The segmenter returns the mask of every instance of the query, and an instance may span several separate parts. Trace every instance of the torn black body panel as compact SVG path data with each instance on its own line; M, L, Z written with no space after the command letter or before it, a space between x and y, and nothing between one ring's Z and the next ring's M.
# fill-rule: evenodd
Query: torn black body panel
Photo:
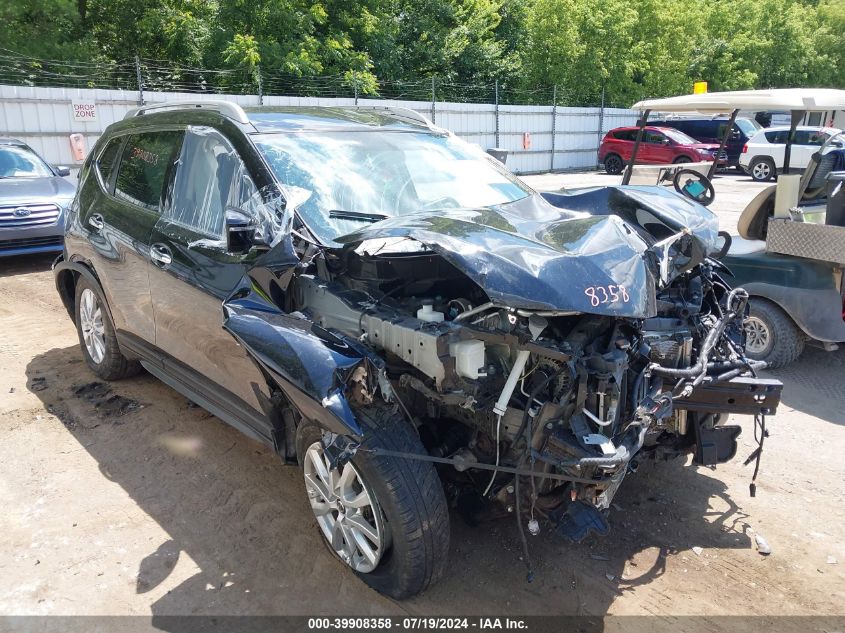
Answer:
M286 314L259 293L251 290L237 293L223 304L224 318L223 326L246 349L259 365L274 381L304 417L318 421L330 432L361 438L362 431L350 407L345 394L347 382L355 368L365 365L378 371L381 361L348 337L325 329L296 314Z

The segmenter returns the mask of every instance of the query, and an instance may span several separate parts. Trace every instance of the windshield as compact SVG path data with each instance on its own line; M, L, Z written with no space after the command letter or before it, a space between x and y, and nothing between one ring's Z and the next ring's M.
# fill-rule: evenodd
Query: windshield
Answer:
M668 137L675 142L682 145L696 144L700 143L697 140L677 130L670 128L662 128L662 130L666 135Z
M0 178L16 178L20 177L27 178L49 177L54 175L45 162L31 150L25 146L15 145L0 145Z
M297 210L303 221L323 242L331 242L337 237L361 228L364 222L429 210L452 208L484 207L512 202L527 197L532 191L480 149L452 136L424 132L356 131L321 131L264 134L254 137L258 147L285 188L296 192Z

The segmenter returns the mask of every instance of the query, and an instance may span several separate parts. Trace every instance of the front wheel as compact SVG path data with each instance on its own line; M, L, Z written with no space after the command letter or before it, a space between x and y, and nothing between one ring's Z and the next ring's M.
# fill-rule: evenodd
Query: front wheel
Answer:
M746 354L749 358L767 362L769 368L775 369L788 365L800 356L804 348L806 337L784 311L772 302L755 297L751 299L749 314L744 323L746 338Z
M684 164L692 162L690 158L682 155L683 156L679 156L673 160L673 164Z
M297 452L302 468L307 495L321 535L329 550L367 584L382 593L397 599L407 598L423 591L441 577L446 567L449 545L449 524L447 506L441 483L431 463L373 454L368 449L381 448L393 451L425 454L424 449L414 429L402 416L383 406L357 410L356 415L364 430L364 442L353 458L341 467L332 468L323 444L323 430L313 422L304 421L297 432Z

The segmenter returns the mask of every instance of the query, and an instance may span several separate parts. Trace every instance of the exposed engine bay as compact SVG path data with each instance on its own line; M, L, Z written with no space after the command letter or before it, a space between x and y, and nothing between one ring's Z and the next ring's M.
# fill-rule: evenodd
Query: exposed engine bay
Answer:
M360 367L352 374L348 396L353 405L365 406L380 398L401 408L416 427L431 458L444 464L438 469L452 499L470 520L530 512L529 531L539 530L536 518L550 518L570 539L581 540L591 529L601 533L608 529L600 511L608 508L623 479L643 456L671 457L693 452L697 464L715 464L733 458L740 427L724 425L729 411L759 415L775 411L779 399L780 383L749 378L760 365L744 358L742 321L748 296L742 289L731 290L719 275L717 262L708 260L677 275L657 293L654 317L634 318L571 311L512 308L497 303L474 281L438 254L410 239L368 239L339 256L323 257L293 280L288 309L329 330L342 332L377 353L386 362L379 376ZM594 306L625 301L630 290L620 284L587 287L582 294ZM529 490L520 490L520 475L530 473Z

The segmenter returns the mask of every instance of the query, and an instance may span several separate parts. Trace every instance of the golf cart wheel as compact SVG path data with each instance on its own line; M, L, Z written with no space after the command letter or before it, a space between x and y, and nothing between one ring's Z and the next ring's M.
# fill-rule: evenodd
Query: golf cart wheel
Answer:
M332 468L324 447L322 428L312 421L304 421L297 431L297 453L304 477L307 495L323 540L331 552L372 588L395 599L403 599L422 592L441 577L446 567L449 548L449 517L443 489L433 465L428 462L371 454L367 449L380 448L392 451L426 454L415 430L404 418L387 407L372 406L355 411L364 431L364 443L351 460L339 467Z
M100 378L106 380L115 380L130 377L140 372L141 367L137 360L129 360L120 351L113 324L104 299L96 286L82 276L77 283L75 295L75 320L81 349L87 365Z
M767 300L755 297L750 300L750 312L744 323L746 338L746 353L749 358L767 362L769 368L778 368L786 366L797 359L802 353L805 343L805 335L781 308Z
M624 163L621 157L616 154L608 154L604 160L604 166L606 173L613 175L617 175L621 173L624 167Z
M776 168L774 163L771 158L765 157L756 157L751 162L748 171L754 181L765 182L774 179L776 176Z

